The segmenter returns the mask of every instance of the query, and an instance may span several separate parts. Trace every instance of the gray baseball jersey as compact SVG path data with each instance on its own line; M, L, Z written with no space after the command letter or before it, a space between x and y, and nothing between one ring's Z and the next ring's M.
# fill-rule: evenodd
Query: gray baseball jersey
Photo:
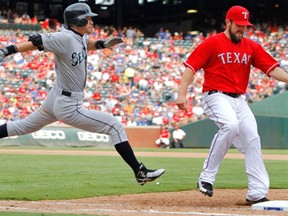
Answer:
M71 33L71 31L64 28L61 32L42 34L42 38L44 49L44 51L53 52L55 56L57 80L56 82L58 87L69 91L73 91L80 92L84 90L86 80L87 70L86 64L87 62L87 47L88 35L84 35L83 37L79 34Z
M46 125L59 120L68 125L88 131L110 135L114 145L128 140L123 125L115 118L110 114L94 110L90 110L83 107L82 102L84 95L83 91L85 87L87 74L87 56L88 52L87 48L88 40L88 35L83 36L73 31L64 28L59 32L41 34L42 39L45 52L53 52L55 56L57 78L54 86L50 91L46 99L38 109L26 118L18 121L13 122L11 121L7 123L7 128L9 136L20 135L31 133L37 131Z

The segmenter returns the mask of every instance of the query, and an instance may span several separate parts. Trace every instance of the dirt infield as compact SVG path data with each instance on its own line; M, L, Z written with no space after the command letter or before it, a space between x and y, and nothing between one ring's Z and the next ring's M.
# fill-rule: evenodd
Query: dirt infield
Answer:
M288 215L288 212L266 211L252 210L250 206L245 205L244 197L245 199L246 189L215 189L213 198L207 197L195 190L179 192L152 193L129 195L122 195L102 197L97 197L71 200L43 201L30 201L0 200L0 211L38 212L47 213L69 213L80 214L122 216L171 215L232 215L236 216L249 215ZM113 151L83 151L65 150L61 151L57 150L20 150L0 149L0 153L5 154L62 154L107 155L118 155ZM193 153L153 152L153 156L174 157L194 157L203 158L207 154L197 153ZM269 198L272 200L287 200L288 196L288 189L283 190L269 190ZM288 155L264 155L264 159L283 160L288 160ZM227 154L225 158L243 158L243 156L238 154ZM151 152L135 152L139 156L151 156Z
M151 193L143 194L102 197L98 197L70 200L46 201L29 202L25 201L0 201L0 211L42 212L43 213L63 213L86 214L96 214L116 216L122 216L171 215L233 215L237 216L244 215L288 215L288 212L266 211L252 210L250 206L246 206L243 197L245 197L246 190L242 189L240 190L230 189L228 190L215 190L215 194L212 198L204 196L195 190L179 192ZM270 190L269 197L274 200L283 200L287 199L288 190Z

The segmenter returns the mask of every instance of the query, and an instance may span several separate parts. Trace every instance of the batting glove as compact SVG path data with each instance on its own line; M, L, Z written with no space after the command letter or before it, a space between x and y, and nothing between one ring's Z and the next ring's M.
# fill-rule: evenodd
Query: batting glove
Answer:
M6 53L8 53L7 49L5 48L1 48L0 51L0 62L2 62L6 56L5 52Z
M10 55L14 53L17 53L18 51L17 47L14 45L10 45L4 48L1 48L0 51L0 62L2 62L6 56Z

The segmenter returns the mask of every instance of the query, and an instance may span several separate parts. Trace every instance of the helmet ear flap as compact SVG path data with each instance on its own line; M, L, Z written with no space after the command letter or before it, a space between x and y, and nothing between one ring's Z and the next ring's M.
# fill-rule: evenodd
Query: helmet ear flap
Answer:
M77 19L75 25L78 27L83 27L87 25L88 24L88 20L85 18L81 18L83 19Z

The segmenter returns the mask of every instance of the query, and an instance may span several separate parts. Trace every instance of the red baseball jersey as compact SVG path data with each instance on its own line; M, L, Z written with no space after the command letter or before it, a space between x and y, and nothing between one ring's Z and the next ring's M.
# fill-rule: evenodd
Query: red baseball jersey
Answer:
M251 65L259 69L269 76L269 72L280 64L268 53L263 49L261 45L250 39L246 38L242 38L241 42L237 44L233 43L226 36L223 32L210 37L203 41L190 55L184 63L185 66L191 69L194 73L203 68L204 74L203 92L213 90L217 90L227 92L244 94L248 84L251 66Z
M164 130L160 131L160 137L163 138L169 138L170 136L170 135L168 130Z

